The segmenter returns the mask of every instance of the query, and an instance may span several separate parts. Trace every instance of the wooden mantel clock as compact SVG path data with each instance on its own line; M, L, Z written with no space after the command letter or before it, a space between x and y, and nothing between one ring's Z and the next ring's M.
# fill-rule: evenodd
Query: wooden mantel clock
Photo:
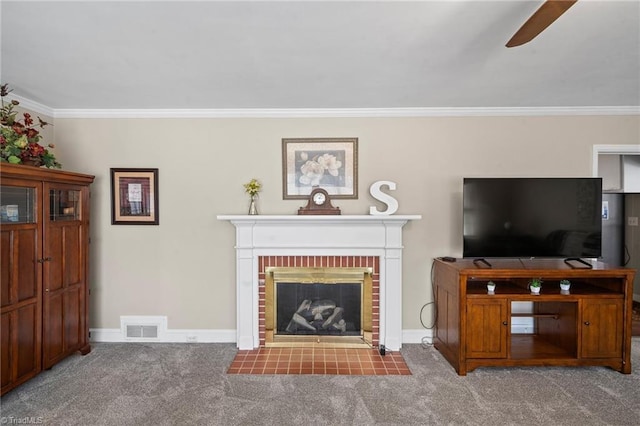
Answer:
M340 215L341 213L340 208L332 206L330 196L327 191L321 188L314 188L310 193L306 207L300 207L298 211L298 215Z

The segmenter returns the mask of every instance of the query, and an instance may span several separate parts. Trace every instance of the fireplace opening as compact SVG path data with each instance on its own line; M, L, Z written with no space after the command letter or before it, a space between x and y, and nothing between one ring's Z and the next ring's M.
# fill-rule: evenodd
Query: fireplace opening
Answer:
M372 347L372 313L373 309L371 268L337 268L275 267L267 268L265 286L265 346L298 346L323 345L337 347Z
M288 283L277 283L276 290L276 335L323 335L346 336L360 336L362 329L362 284L338 283L333 284L315 283L304 284L295 282Z

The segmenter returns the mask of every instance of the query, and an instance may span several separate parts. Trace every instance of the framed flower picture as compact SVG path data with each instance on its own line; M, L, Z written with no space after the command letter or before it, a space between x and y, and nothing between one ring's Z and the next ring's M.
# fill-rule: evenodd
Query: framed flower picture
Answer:
M158 169L126 168L111 168L111 185L112 225L159 225L158 192Z
M283 199L306 199L315 187L323 188L334 199L358 199L357 172L357 148L358 138L303 138L301 139L282 139L283 181Z

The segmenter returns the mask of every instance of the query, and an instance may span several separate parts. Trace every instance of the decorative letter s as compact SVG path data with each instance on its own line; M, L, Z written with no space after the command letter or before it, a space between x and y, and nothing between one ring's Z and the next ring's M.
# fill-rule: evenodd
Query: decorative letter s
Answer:
M390 215L395 213L398 209L398 203L396 199L385 193L381 191L381 186L387 186L391 190L396 190L396 183L389 181L377 181L372 184L370 188L370 194L377 200L383 203L387 204L388 208L384 211L378 211L375 206L370 206L370 215Z

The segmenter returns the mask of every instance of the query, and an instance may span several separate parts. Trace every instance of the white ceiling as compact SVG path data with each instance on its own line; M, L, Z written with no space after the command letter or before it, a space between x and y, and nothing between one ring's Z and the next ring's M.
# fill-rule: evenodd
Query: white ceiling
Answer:
M520 47L506 48L505 43L543 1L299 1L295 2L255 1L127 1L1 1L1 80L14 88L14 94L57 111L92 109L169 109L426 108L640 107L640 1L579 1L536 39Z

